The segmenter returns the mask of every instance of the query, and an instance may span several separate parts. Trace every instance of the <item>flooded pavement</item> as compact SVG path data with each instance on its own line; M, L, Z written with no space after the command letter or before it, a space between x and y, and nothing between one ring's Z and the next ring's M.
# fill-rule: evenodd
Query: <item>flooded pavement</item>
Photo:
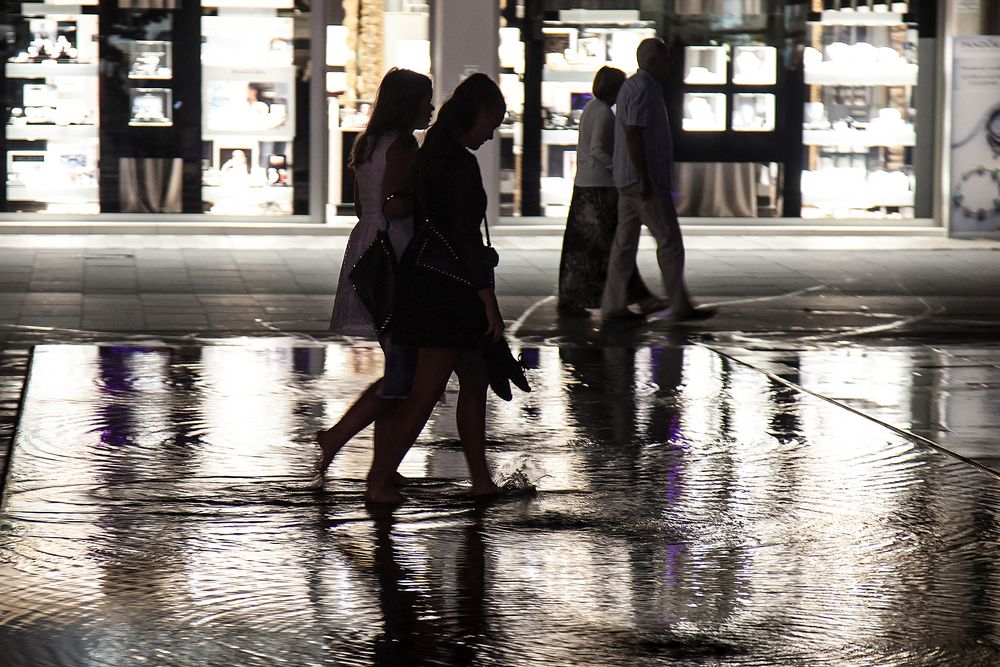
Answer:
M652 327L605 340L533 334L521 347L535 391L490 406L490 454L498 475L514 489L496 502L478 505L465 497L465 470L456 432L452 389L400 470L414 479L406 504L393 513L369 513L361 503L372 438L366 431L340 454L322 491L306 490L316 428L330 424L382 367L377 348L279 338L238 338L208 342L44 345L35 348L0 513L0 665L508 665L629 664L992 665L1000 662L1000 487L996 476L900 430L930 437L967 418L962 386L972 386L985 412L996 405L995 376L974 378L970 358L997 359L995 347L842 349L821 343L760 347L734 337L696 344Z

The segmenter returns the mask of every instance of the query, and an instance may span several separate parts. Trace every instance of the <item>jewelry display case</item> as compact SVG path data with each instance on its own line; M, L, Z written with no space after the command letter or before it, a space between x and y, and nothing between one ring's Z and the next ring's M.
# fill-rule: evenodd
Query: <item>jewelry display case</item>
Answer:
M694 217L754 217L783 215L796 206L784 188L792 151L799 153L798 128L786 111L801 85L795 78L787 54L779 50L792 40L785 36L794 32L780 12L772 10L779 4L739 0L722 4L705 0L688 0L674 4L674 12L666 17L665 37L674 57L671 73L665 87L674 137L674 183L680 215Z
M909 3L865 0L840 0L836 2L813 0L803 57L806 91L803 127L805 162L802 177L803 218L873 218L906 219L915 217L915 182L913 158L917 138L915 93L919 74L917 25L909 14Z
M7 210L67 214L98 213L98 78L97 16L92 7L23 3L15 19L20 29L13 31L4 64L7 122L4 132L8 155L4 162Z
M172 46L170 42L157 40L136 40L131 43L131 61L129 73L129 79L168 80L172 78Z
M265 10L216 3L218 14L202 16L202 138L204 146L202 164L202 197L206 213L226 215L291 215L293 211L295 118L294 101L295 70L292 57L293 19L274 9Z
M684 115L682 121L682 127L684 131L693 132L720 132L726 130L726 95L721 93L684 93Z
M172 125L172 94L170 89L162 88L130 88L130 110L129 125L135 127L168 127Z

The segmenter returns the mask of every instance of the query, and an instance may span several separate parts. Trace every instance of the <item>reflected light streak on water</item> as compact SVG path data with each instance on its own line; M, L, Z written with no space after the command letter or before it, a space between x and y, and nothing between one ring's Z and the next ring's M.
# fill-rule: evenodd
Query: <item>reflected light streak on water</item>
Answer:
M801 393L702 347L522 347L535 390L508 403L490 402L490 455L498 473L531 479L538 492L513 494L483 506L464 498L465 468L456 434L454 385L402 468L415 479L406 504L393 514L366 511L361 501L372 440L367 430L341 453L322 492L307 491L315 429L328 425L381 370L378 349L257 339L202 346L39 346L36 350L0 518L0 665L425 664L997 664L998 491L996 478L817 397ZM868 397L856 378L891 377L891 389L875 401L888 416L904 418L908 358L826 357L805 354L784 364L801 369L801 383L855 399Z

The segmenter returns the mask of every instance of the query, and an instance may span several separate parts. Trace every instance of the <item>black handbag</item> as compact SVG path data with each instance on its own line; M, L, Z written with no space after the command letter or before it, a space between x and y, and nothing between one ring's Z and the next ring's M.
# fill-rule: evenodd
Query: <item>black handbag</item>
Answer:
M531 389L524 374L524 367L522 362L514 357L505 337L501 337L496 340L484 339L481 345L482 353L485 361L489 385L496 395L506 401L512 400L511 383L525 392L530 392Z
M387 329L392 317L397 261L387 229L379 229L371 243L362 254L349 272L349 278L358 296L369 313L376 333L381 334ZM386 217L386 228L390 222Z
M450 242L434 223L433 218L428 217L421 228L416 244L416 251L414 262L417 267L437 273L466 286L472 287L472 281L460 261L457 253ZM488 223L484 217L483 223L486 235L487 245L481 247L482 256L481 261L492 269L499 265L499 255L491 243Z

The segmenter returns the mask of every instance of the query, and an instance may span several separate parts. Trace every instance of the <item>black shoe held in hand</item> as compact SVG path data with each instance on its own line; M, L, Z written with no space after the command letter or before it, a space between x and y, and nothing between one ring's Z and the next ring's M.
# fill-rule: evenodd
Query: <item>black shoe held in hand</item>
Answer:
M513 356L505 337L495 340L483 339L482 350L487 369L488 382L495 394L506 401L512 400L511 383L526 392L530 392L530 387L524 374L523 364Z

